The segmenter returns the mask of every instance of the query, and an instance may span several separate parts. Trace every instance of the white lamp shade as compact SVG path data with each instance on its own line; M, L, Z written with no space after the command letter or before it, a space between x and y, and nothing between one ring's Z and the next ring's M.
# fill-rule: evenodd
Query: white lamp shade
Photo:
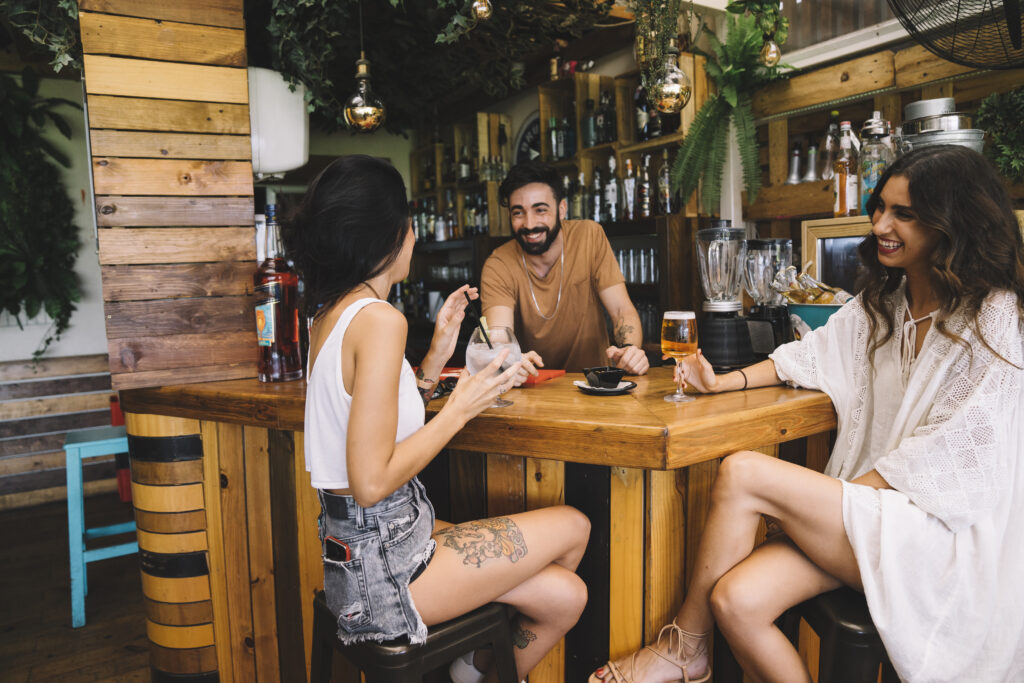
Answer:
M308 116L304 100L305 88L299 84L293 92L279 72L257 67L248 67L248 76L253 174L273 174L295 169L305 165L308 159Z

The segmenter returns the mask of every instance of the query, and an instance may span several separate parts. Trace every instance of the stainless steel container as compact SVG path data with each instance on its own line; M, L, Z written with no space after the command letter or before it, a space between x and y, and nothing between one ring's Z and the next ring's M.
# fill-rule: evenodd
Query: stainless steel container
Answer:
M917 119L932 116L938 116L955 111L956 104L954 98L948 97L922 100L908 104L904 109L904 121L907 122Z
M902 127L904 135L914 135L942 131L972 130L972 120L970 116L960 113L952 112L946 114L923 117L905 122Z
M903 143L907 150L936 145L952 144L965 146L977 152L982 153L985 131L978 129L939 131L904 136Z

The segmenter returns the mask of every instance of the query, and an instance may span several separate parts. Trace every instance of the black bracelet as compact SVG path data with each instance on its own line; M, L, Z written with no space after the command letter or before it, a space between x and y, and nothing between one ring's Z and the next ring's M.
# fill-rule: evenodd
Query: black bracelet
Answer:
M738 369L740 370L736 370L742 375L744 381L743 386L740 390L745 390L748 386L748 379L746 375L743 370L744 369Z

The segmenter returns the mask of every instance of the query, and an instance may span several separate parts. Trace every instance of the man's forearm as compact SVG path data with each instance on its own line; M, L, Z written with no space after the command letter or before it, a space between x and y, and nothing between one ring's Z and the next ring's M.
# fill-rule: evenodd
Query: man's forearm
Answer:
M625 312L614 321L614 343L619 346L630 345L641 347L643 342L642 329L638 314L634 310Z

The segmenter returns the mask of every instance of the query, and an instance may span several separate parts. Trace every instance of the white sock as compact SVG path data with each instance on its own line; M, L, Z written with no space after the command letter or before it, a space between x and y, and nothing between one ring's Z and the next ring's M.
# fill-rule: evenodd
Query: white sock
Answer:
M449 675L454 683L481 683L485 674L477 669L473 663L474 651L471 651L453 660L449 668Z

